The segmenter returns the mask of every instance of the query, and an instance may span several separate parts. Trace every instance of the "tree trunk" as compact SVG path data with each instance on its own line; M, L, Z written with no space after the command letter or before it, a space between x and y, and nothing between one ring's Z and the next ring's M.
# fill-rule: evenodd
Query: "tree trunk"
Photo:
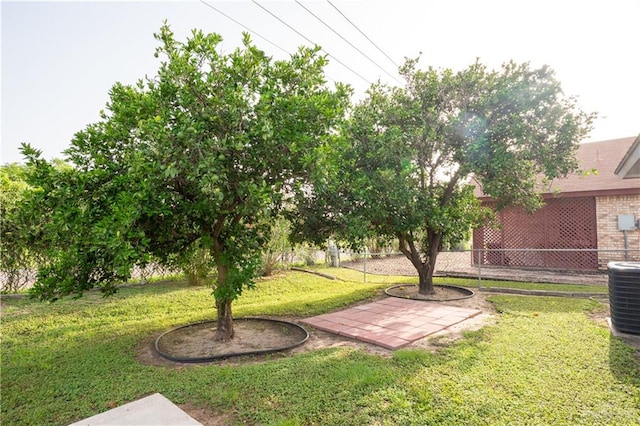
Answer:
M419 277L419 294L424 295L430 295L434 294L433 275L435 271L435 266L437 257L439 250L442 235L432 232L428 232L428 236L429 246L426 255L425 261L423 261L419 251L414 242L412 235L402 234L397 234L399 241L399 249L411 262L417 270Z
M435 293L433 281L433 275L435 271L435 267L438 251L433 252L430 250L428 257L422 265L422 267L418 269L419 277L419 294L426 295L431 295Z
M426 295L430 295L434 293L433 284L433 268L428 257L426 262L423 262L420 253L413 240L413 235L398 234L399 244L399 249L411 262L418 272L419 278L419 294Z
M214 341L226 342L232 339L234 335L232 315L232 300L228 299L224 299L220 300L216 300L217 316L216 331L214 337Z
M419 281L419 294L426 295L431 295L435 293L433 283L433 275L435 271L435 267L440 244L442 236L438 234L430 233L429 238L429 245L426 259L418 270L420 280Z
M214 295L217 312L217 316L216 331L214 337L214 341L226 342L232 339L234 335L232 313L232 303L233 299ZM215 255L218 273L217 281L216 285L217 289L225 286L226 284L228 273L228 267L219 257Z
M424 295L430 295L434 293L433 280L433 275L429 273L427 263L423 263L418 269L419 279L419 294Z

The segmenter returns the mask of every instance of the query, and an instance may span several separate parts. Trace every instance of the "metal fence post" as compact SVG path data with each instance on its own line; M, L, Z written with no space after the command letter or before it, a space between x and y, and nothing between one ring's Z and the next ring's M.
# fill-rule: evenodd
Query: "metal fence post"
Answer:
M480 289L482 288L481 273L481 262L484 257L483 256L483 248L481 247L478 251L478 257L477 261L478 269L478 288Z
M363 275L364 283L366 283L366 279L367 269L366 270L367 262L367 250L365 249L363 256Z

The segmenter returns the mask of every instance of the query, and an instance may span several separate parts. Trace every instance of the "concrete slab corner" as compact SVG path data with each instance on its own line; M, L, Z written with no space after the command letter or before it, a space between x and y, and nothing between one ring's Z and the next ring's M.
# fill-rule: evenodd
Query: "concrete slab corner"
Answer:
M148 426L202 426L202 424L194 419L164 396L159 393L156 393L137 400L69 425L74 426L116 425L123 426L143 425Z

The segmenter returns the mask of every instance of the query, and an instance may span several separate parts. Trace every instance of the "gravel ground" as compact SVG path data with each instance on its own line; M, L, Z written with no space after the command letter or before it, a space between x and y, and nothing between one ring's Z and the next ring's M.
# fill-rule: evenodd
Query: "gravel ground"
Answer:
M578 272L563 270L527 269L520 269L489 266L482 266L480 271L482 279L497 279L536 282L559 283L565 284L604 285L608 284L608 275L604 272ZM444 252L439 254L436 266L436 275L445 276L478 277L478 267L471 264L471 254L467 252ZM366 272L371 274L416 276L417 272L408 259L402 255L394 255L378 259L366 259ZM363 271L365 267L364 260L341 262L342 267Z

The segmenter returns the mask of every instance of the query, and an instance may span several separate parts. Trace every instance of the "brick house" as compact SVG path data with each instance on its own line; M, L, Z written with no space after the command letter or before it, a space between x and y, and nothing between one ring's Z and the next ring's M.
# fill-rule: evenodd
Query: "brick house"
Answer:
M501 226L497 228L485 227L473 230L473 249L500 249L504 251L485 252L481 260L483 264L504 266L585 270L604 269L610 260L629 260L640 261L640 251L625 251L625 238L627 250L640 250L640 231L638 222L640 218L640 134L639 136L582 144L576 154L581 170L588 171L595 169L598 173L585 173L571 175L564 179L554 181L544 192L545 206L530 215L518 207L508 208L498 213L497 218ZM477 196L489 206L493 201L477 190ZM619 231L619 219L626 225L627 231ZM508 251L511 249L543 249L539 251ZM566 251L543 251L546 249L561 249ZM630 230L628 224L633 221ZM616 250L611 253L604 250ZM476 255L474 263L479 261Z

